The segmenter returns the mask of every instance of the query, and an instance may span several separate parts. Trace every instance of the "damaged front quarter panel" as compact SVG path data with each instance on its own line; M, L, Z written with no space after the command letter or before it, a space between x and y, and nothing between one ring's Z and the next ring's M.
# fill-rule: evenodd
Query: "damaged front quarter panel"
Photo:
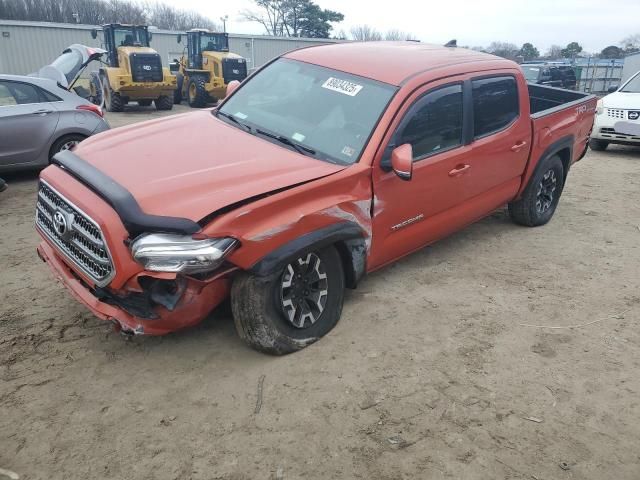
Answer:
M356 164L335 174L291 188L219 216L204 227L204 233L211 236L231 236L238 239L242 245L228 258L230 263L259 275L266 275L280 269L297 254L308 249L335 245L341 256L345 269L347 286L354 288L366 269L366 262L371 243L371 226L372 196L369 166Z

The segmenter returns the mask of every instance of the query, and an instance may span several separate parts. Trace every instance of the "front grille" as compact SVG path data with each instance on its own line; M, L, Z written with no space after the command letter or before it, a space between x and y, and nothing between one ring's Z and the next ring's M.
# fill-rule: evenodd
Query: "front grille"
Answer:
M222 61L223 76L225 84L227 84L234 80L243 81L247 76L247 66L246 61L242 58L224 58Z
M36 226L58 249L64 256L99 286L106 286L114 276L115 272L108 249L100 228L92 219L42 180L39 185L36 209Z
M132 78L134 82L162 82L163 78L163 73L161 59L159 54L150 54L134 53L130 55Z
M626 118L625 114L625 110L608 108L607 111L608 116L613 118L624 119Z
M614 128L604 127L600 129L600 136L604 138L609 138L613 139L626 140L640 141L640 137L617 132Z

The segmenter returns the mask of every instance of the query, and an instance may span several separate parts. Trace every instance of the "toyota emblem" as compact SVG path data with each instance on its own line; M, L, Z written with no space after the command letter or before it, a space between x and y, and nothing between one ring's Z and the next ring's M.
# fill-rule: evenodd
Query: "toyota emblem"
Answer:
M64 214L60 211L55 211L53 218L53 225L56 232L60 237L64 236L67 231L68 227L66 218Z

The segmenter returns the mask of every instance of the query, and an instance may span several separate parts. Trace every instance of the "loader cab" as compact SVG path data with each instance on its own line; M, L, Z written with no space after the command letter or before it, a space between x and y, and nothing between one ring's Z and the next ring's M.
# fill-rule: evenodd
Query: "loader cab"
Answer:
M187 47L189 68L194 69L203 69L203 60L202 56L203 52L229 52L228 33L217 33L201 30L192 30L187 33Z
M149 47L151 36L147 26L114 24L103 25L104 44L107 51L108 63L110 67L118 67L118 47Z

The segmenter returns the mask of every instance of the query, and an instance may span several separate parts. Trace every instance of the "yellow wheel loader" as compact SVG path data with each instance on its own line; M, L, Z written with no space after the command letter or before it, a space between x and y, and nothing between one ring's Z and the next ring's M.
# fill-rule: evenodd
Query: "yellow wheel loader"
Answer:
M142 106L149 106L153 101L158 110L171 110L173 105L173 96L177 85L176 78L167 68L163 68L160 55L149 46L152 35L147 26L115 24L109 24L102 27L104 47L107 51L105 65L91 75L91 96L95 99L94 103L103 104L109 112L121 112L129 101L135 101ZM94 40L99 35L96 29L91 33Z
M179 60L175 59L170 67L172 72L176 72L177 82L177 88L174 94L174 103L180 103L183 98L187 99L190 106L194 108L201 108L212 102L225 97L227 84L234 80L243 81L247 75L247 66L246 61L243 57L229 52L228 34L215 32L203 29L192 29L186 33L187 37L187 43L186 54ZM182 42L182 35L178 35L178 43Z

